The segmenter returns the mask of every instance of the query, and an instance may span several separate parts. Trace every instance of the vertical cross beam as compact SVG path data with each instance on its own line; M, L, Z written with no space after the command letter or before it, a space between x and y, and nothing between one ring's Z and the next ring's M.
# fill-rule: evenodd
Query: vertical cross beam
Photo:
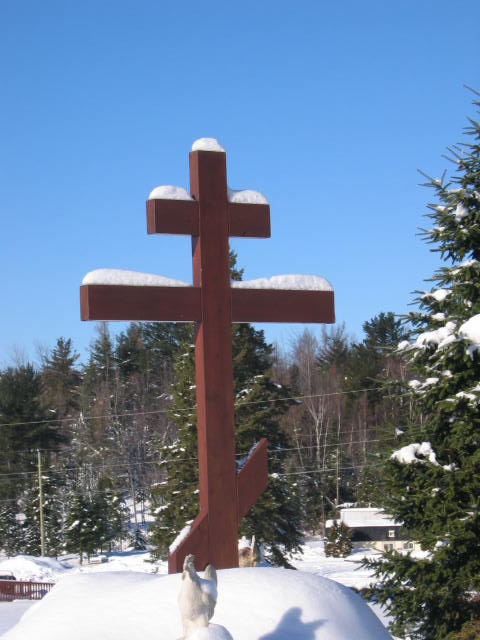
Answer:
M238 529L237 490L236 485L231 324L231 300L229 260L226 165L226 155L220 152L197 151L190 154L190 192L199 205L199 236L192 237L193 269L193 286L201 288L201 320L195 324L195 351L199 476L200 514L208 514L208 559L216 567L238 566L237 533Z

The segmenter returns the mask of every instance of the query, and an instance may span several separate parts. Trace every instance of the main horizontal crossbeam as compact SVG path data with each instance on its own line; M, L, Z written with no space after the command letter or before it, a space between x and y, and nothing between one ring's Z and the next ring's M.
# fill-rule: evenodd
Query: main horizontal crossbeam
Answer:
M97 321L158 321L197 322L201 321L201 287L165 287L91 284L80 286L81 319ZM334 304L334 293L330 291L261 289L232 288L231 293L231 321L240 323L255 322L273 323L277 322L300 323L335 323Z

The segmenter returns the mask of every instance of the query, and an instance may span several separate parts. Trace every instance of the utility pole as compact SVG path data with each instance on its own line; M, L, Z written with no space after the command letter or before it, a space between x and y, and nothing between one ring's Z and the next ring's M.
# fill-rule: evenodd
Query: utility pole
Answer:
M41 455L40 450L37 450L38 462L38 477L39 499L40 525L41 551L42 558L45 554L44 528L43 513L43 498L42 487L41 464Z

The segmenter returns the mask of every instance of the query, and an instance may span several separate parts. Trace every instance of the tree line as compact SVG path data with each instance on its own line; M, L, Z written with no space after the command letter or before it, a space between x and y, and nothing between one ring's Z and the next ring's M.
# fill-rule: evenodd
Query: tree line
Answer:
M113 338L106 323L99 323L85 363L81 365L71 340L63 337L41 359L39 367L26 363L4 369L0 374L0 546L6 553L41 553L38 450L41 457L45 553L52 556L68 550L88 555L120 545L151 546L154 557L164 558L173 539L197 512L198 504L193 326L173 323L133 323ZM383 313L364 324L366 339L356 343L340 325L314 333L309 329L296 336L286 350L267 344L263 332L246 323L232 326L237 457L239 462L262 436L269 441L269 488L241 524L240 534L255 535L272 562L287 566L289 554L298 549L305 531L319 531L341 501L376 503L381 493L376 458L379 449L394 436L398 409L382 379L402 371L403 363L392 349L404 335L400 322L392 313ZM239 279L243 276L232 253L232 278Z

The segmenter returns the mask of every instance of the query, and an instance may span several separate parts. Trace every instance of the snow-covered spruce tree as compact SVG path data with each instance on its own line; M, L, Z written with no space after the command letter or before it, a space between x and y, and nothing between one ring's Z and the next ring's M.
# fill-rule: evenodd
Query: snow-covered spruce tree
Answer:
M18 509L15 500L0 502L0 551L4 553L8 557L18 552L21 539L21 526L16 517Z
M326 557L347 557L351 552L353 548L351 531L347 525L341 520L335 519L332 525L327 531L324 548Z
M410 342L403 341L398 348L408 356L411 367L418 379L410 381L410 392L415 400L417 420L406 429L387 464L383 480L389 483L384 507L408 529L410 538L419 542L425 554L421 557L396 553L385 554L383 561L374 564L380 585L375 594L394 618L391 630L397 636L426 640L444 640L480 618L480 256L480 124L470 119L466 142L449 150L457 169L451 179L428 180L427 185L435 191L435 202L429 206L432 228L423 232L425 238L441 256L444 264L431 279L433 286L429 292L418 293L418 311L408 315L414 329Z
M240 535L255 535L258 543L264 546L266 558L276 564L287 565L287 554L299 548L301 536L301 511L296 489L289 476L283 475L289 447L288 438L279 426L280 418L289 406L286 389L274 383L270 377L272 349L266 342L262 331L256 331L250 324L241 324L232 326L232 341L235 407L235 429L236 451L239 460L247 455L253 445L265 436L269 443L269 487L240 524ZM169 414L171 420L177 427L177 436L172 444L161 449L165 479L155 490L156 513L157 521L150 539L155 548L154 557L166 557L169 546L185 525L197 515L199 507L198 494L197 426L195 405L194 346L186 343L177 360L176 370L177 382L172 386L173 406ZM231 273L233 279L240 279L241 273L235 267L235 256L231 254Z

